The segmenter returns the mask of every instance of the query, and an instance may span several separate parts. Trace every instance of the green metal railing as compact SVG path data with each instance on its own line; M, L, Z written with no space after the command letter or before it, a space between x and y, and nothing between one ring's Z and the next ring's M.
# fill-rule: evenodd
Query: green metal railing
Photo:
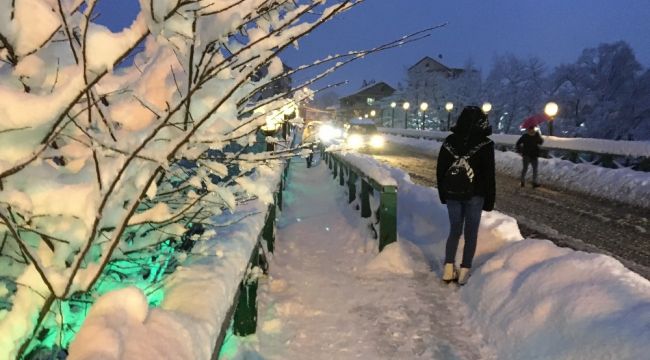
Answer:
M282 193L286 186L290 158L286 164L274 195L274 203L269 205L265 218L264 225L251 254L247 269L241 281L231 306L222 324L221 330L217 339L211 359L217 360L230 325L234 335L244 337L255 333L257 325L257 300L258 278L260 269L266 274L268 270L268 263L264 246L269 253L273 253L275 246L275 230L276 208L282 210Z
M397 240L397 187L393 185L385 185L373 178L335 154L322 151L322 157L326 162L333 175L334 179L338 178L340 186L348 186L348 203L355 202L357 195L357 182L360 182L359 200L361 217L370 218L373 214L370 201L370 197L375 195L375 190L379 193L379 203L375 214L379 225L378 232L373 222L373 230L378 233L379 245L379 251L382 251L385 246Z

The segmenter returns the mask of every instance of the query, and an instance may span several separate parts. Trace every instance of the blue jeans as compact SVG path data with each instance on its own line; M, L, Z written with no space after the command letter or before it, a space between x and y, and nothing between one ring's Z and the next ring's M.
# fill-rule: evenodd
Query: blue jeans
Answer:
M481 217L484 198L480 196L475 196L468 200L447 200L447 206L450 223L450 230L446 245L446 252L445 263L455 263L455 259L460 237L463 231L464 226L464 236L465 242L461 267L471 268L473 258L476 250L478 231Z

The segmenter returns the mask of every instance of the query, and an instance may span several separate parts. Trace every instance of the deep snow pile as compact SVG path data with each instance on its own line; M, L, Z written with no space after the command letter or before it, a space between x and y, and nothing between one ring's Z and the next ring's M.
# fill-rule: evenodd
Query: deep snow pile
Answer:
M477 322L489 344L497 350L497 359L644 359L650 351L650 285L649 281L625 268L619 261L605 255L587 253L559 247L546 240L533 240L513 241L521 238L515 220L496 211L483 214L473 274L468 284L460 290L461 298L469 307L472 319ZM399 193L398 206L398 229L400 236L422 247L429 258L438 267L444 257L444 245L448 231L446 208L439 201L436 188L426 188L413 184L404 172L393 168L394 177L398 180Z
M650 209L650 173L636 171L624 168L618 169L610 169L588 164L578 164L557 158L546 159L539 158L539 183L569 189L589 195L630 204ZM521 156L511 151L495 151L497 171L519 178L521 170ZM442 144L437 141L425 140L388 135L388 141L403 144L420 149L436 157Z

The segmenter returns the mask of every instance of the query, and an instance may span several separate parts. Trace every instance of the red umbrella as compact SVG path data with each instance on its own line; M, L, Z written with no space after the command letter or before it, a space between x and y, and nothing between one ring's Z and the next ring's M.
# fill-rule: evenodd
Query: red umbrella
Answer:
M545 114L541 113L539 114L533 115L525 119L520 126L521 128L525 129L538 126L538 125L547 121L551 119Z

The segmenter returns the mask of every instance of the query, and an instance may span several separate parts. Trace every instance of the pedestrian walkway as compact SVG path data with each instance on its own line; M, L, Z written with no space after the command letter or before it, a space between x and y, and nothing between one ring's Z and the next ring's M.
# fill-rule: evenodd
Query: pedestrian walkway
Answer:
M294 159L290 165L288 186L284 194L284 208L279 218L276 236L276 252L271 258L269 275L260 281L258 330L256 335L243 341L249 349L247 358L284 359L488 359L495 357L465 316L468 312L460 301L456 286L444 284L429 269L423 257L403 242L389 246L380 255L367 223L347 201L345 189L332 179L326 164L316 160L313 168L306 168L304 160Z

